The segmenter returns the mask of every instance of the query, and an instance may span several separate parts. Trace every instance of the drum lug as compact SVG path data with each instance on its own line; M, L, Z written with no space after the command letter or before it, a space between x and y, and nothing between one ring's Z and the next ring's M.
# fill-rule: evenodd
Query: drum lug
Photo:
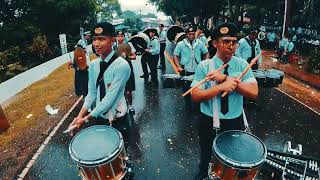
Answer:
M209 163L208 172L208 179L211 180L220 180L220 178L216 176L214 171L213 170L213 163Z

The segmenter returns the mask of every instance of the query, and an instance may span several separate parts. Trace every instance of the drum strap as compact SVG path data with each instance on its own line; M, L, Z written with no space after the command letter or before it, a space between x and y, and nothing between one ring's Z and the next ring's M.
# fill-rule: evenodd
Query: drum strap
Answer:
M98 77L96 81L96 88L101 87L99 88L100 90L100 102L103 99L106 93L105 86L105 84L103 76L104 73L107 69L114 61L114 60L118 58L118 57L115 53L108 62L106 62L102 60L100 63L100 71Z
M213 116L213 129L217 130L216 131L220 129L220 121L218 111L218 99L216 95L215 98L214 96L212 100ZM211 71L215 69L214 67L215 65L214 58L212 58L209 64L209 71ZM217 84L217 82L215 81L210 81L211 85L211 87L216 86Z
M249 40L250 39L246 37L245 39L251 48L251 56L248 60L248 63L250 63L253 58L254 60L255 54L255 52L256 40L253 41Z

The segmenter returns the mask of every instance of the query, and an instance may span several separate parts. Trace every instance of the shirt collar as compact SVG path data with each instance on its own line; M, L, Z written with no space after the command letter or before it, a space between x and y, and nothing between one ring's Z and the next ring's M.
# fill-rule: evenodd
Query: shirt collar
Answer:
M237 63L234 59L236 59L232 56L228 63L227 63L230 68L233 69L236 67ZM214 63L217 63L217 65L221 66L225 63L215 55L212 59L216 62Z
M102 59L102 61L108 62L114 54L115 53L113 49L105 59L100 58Z

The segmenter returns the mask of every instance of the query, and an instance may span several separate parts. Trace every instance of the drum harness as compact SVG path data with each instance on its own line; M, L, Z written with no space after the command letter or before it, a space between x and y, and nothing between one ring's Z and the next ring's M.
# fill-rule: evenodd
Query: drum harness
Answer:
M213 105L213 128L216 132L216 135L218 135L218 131L220 130L220 121L218 113L218 97L216 96L212 99ZM247 132L251 133L247 120L244 110L243 108L243 114L242 112L243 118L245 129L244 131ZM214 70L215 63L213 59L212 59L209 64L209 69L210 71ZM211 87L218 85L216 81L211 81Z
M100 95L100 102L103 99L106 93L105 84L103 74L104 76L104 73L108 68L118 57L118 55L114 54L108 62L105 62L103 59L100 63L100 71L98 77L96 81L96 86L97 90L99 85ZM113 116L110 110L107 112L102 114L106 115L108 113L108 119L111 127L112 123L111 123L113 120Z

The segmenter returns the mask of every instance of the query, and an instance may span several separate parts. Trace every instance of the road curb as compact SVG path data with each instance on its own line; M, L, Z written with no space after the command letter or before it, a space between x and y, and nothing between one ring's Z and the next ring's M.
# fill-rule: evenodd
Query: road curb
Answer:
M277 90L291 98L299 103L305 107L312 111L320 116L320 113L315 110L307 105L300 101L294 97L285 92L278 88L274 88Z

